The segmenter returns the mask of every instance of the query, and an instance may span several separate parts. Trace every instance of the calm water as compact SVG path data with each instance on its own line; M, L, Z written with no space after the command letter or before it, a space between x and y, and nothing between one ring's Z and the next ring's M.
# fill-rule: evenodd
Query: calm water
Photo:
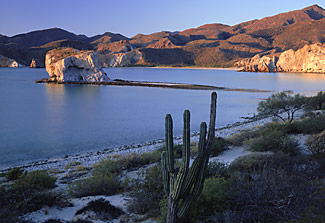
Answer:
M150 141L164 137L164 118L166 113L171 113L174 119L175 135L180 135L182 131L182 114L184 109L191 109L191 128L193 132L198 130L201 121L208 121L209 113L210 91L200 91L152 88L132 87L106 86L55 85L37 84L33 82L47 76L45 69L33 69L23 68L19 69L7 68L0 68L0 168L26 163L32 161L64 156L87 151L99 150L124 145ZM235 88L254 88L277 91L289 89L306 94L312 94L325 88L325 75L306 74L243 73L227 70L169 69L147 68L111 68L106 70L110 77L131 80L160 81L205 84ZM267 97L271 93L252 93L219 91L218 96L218 116L217 125L221 126L241 120L241 116L252 115L256 110L256 106L259 99Z

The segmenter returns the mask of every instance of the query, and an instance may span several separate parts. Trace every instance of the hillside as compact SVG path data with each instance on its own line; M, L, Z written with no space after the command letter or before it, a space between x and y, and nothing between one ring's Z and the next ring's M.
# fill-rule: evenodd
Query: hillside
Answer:
M252 57L258 54L262 55L279 53L289 49L297 50L308 44L325 43L325 10L316 4L306 8L276 15L258 20L249 21L232 26L217 23L204 25L197 28L193 28L178 32L163 31L147 35L139 34L131 38L109 32L91 37L76 34L57 28L35 31L10 37L0 35L0 55L13 59L24 65L29 65L34 58L44 65L45 52L57 47L72 47L78 49L93 49L99 53L103 64L109 66L189 66L216 67L230 67L240 60Z

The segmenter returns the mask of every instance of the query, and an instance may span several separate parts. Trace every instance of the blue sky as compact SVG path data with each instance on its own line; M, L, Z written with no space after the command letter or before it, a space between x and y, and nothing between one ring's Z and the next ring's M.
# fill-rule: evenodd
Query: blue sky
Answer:
M280 13L303 8L315 4L325 8L325 0L274 0L270 1L252 0L168 0L161 1L149 0L59 0L1 0L0 17L0 34L11 36L26 32L54 27L59 27L78 34L83 34L90 36L103 33L107 31L116 33L120 33L130 38L138 33L147 34L160 31L179 31L210 23L221 23L229 25L233 25L242 22L274 15Z

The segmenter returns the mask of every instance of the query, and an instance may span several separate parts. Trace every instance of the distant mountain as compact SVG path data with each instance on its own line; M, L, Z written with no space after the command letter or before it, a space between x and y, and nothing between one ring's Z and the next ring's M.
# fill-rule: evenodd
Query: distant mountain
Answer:
M307 44L320 43L325 43L325 10L316 4L306 8L246 22L231 26L215 23L189 29L179 32L173 32L163 31L147 35L139 34L131 38L109 32L91 37L76 34L57 28L35 31L10 37L0 35L0 55L13 59L22 64L28 65L34 57L44 66L44 58L47 51L57 47L72 47L78 49L92 49L98 52L104 65L123 66L157 66L161 65L168 66L191 66L222 67L233 66L235 62L251 57L257 54L277 54L289 49L297 50Z

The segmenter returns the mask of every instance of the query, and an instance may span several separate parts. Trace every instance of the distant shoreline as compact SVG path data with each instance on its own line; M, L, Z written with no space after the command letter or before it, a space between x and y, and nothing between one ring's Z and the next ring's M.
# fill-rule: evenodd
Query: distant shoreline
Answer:
M131 86L148 87L169 88L177 89L196 90L214 90L231 91L252 92L256 93L261 92L263 93L268 92L272 92L268 90L252 89L247 89L222 87L207 85L190 84L180 83L158 82L136 81L132 81L117 79L111 81L105 82L76 82L78 81L72 82L64 82L52 81L46 78L42 79L34 82L36 83L57 84L65 84L86 85L103 85L124 86Z
M131 66L129 67L103 67L103 69L118 68L144 68L161 69L188 69L209 70L230 70L239 71L243 68L233 67L226 68L210 67L199 67L185 66L181 67L165 66Z

